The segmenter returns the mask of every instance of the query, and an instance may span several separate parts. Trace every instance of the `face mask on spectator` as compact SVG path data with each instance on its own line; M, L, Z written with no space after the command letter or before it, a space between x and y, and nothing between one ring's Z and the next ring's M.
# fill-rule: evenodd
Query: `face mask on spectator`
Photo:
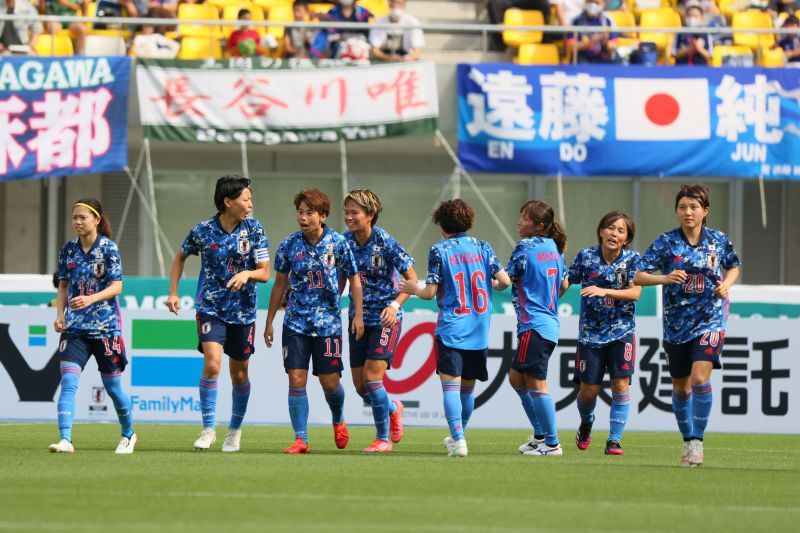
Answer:
M593 2L588 2L585 7L586 12L589 17L595 18L599 16L602 10L600 4Z
M702 26L703 22L701 18L699 17L694 16L690 17L685 18L685 25L688 27L697 27Z
M393 20L398 21L403 14L404 12L402 9L398 8L392 8L390 12L390 18Z

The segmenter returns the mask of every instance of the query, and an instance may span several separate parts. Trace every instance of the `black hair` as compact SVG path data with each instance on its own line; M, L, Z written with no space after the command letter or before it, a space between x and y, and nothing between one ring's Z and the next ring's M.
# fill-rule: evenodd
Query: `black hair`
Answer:
M111 238L112 230L110 220L103 212L102 204L96 198L83 198L74 203L73 208L81 204L90 208L89 210L93 216L100 219L97 228L97 233L108 238Z
M214 203L219 213L224 213L226 209L225 199L237 199L242 193L246 189L250 188L251 180L237 175L227 175L217 179L214 196Z

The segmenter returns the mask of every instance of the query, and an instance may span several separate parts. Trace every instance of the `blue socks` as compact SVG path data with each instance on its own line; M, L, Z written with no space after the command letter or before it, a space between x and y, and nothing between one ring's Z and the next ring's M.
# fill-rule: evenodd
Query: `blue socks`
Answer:
M693 410L692 391L683 393L673 390L672 399L673 412L677 422L679 430L682 434L685 441L691 440L693 427L691 415Z
M308 442L307 424L308 424L309 407L307 394L305 388L289 388L288 399L289 412L291 421L295 434L295 438L302 438L304 442Z
M545 443L549 446L553 447L559 444L556 426L556 415L554 403L550 394L541 392L537 390L531 390L530 393L534 409L536 419L541 422L545 437Z
M610 426L609 441L613 441L621 442L623 432L629 416L630 408L630 392L624 393L612 394L612 403L610 413Z
M596 400L590 404L584 404L581 399L580 395L578 395L576 404L577 405L581 420L583 422L593 423L595 419L594 413L596 405Z
M247 409L251 388L249 380L240 385L232 384L232 411L229 429L238 430L240 429Z
M465 431L474 409L475 400L474 395L474 386L468 387L462 385L460 389L460 399L462 407L461 415L463 428Z
M341 424L344 420L343 408L345 397L345 393L341 384L339 384L336 390L331 393L325 392L325 398L331 410L332 416L332 420L334 424Z
M534 438L543 438L544 432L542 426L537 419L534 410L532 397L530 395L527 386L524 385L520 387L514 387L515 392L518 394L524 410L528 418L534 433Z
M464 430L461 417L462 409L462 405L460 395L460 382L442 382L443 398L444 407L446 419L450 430L451 436L455 442L464 438Z
M101 378L105 388L111 398L118 416L121 427L121 434L125 437L130 437L133 433L133 426L131 409L132 407L131 401L127 394L123 391L120 377L121 373L119 371L113 374L101 374Z
M205 378L201 377L199 385L199 392L203 425L204 429L206 428L215 429L216 406L218 389L217 386L217 379Z
M72 423L74 415L76 399L76 395L79 384L81 372L81 368L78 364L70 362L60 364L61 380L61 388L57 406L57 415L60 438L72 442Z
M366 383L369 397L371 401L373 416L377 432L375 438L386 441L389 441L389 404L394 404L394 402L390 402L382 380Z
M705 430L707 426L711 411L712 405L712 388L710 382L697 385L692 385L693 400L691 405L692 419L691 435L693 439L703 440Z

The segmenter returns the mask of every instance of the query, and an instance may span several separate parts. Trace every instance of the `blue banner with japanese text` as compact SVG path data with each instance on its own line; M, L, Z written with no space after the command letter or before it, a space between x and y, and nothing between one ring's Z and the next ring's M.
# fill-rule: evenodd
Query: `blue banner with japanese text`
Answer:
M130 61L128 57L76 57L55 58L9 57L0 61L0 181L115 171L123 169L127 164L127 113Z
M668 68L589 66L523 66L512 64L459 64L458 69L458 124L459 156L466 170L475 171L576 176L598 175L667 176L725 176L800 179L800 69L723 68Z

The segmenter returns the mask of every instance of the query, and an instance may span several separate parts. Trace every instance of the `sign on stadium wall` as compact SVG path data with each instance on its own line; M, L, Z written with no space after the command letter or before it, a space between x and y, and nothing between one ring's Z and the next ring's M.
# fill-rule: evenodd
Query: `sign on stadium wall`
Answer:
M57 58L5 57L0 63L0 181L6 180L82 174L121 170L127 165L127 101L130 70L129 57L79 57Z
M458 125L459 155L467 170L532 174L665 176L674 175L763 177L781 179L800 179L800 79L792 69L730 68L671 68L588 66L535 67L506 64L459 64L458 69Z
M207 143L249 143L266 145L365 140L434 131L438 114L438 97L434 64L429 62L399 63L366 66L320 63L310 61L285 61L266 59L240 58L223 62L160 60L143 60L138 62L136 71L141 121L147 137L162 140Z
M714 405L709 431L800 433L800 360L794 356L800 343L800 330L795 319L731 319L722 354L723 369L713 373ZM188 311L175 318L165 312L137 311L123 313L124 335L130 364L122 379L132 399L136 421L200 422L198 387L203 358L196 350L196 324ZM59 381L57 350L58 336L52 329L53 309L3 307L0 316L0 419L54 420ZM446 427L433 351L434 316L413 314L406 317L392 368L384 382L390 394L406 403L406 423L413 425ZM633 402L629 429L673 431L676 426L671 411L671 386L661 343L661 327L658 318L639 318L632 393ZM508 386L506 375L516 348L515 319L507 316L494 316L490 336L489 381L476 385L476 408L470 427L527 429L527 421L515 392ZM287 380L282 364L278 326L275 349L267 349L261 340L265 314L262 310L257 321L257 349L250 366L252 390L246 422L289 424L286 402ZM561 340L551 360L548 380L558 411L559 428L577 428L576 387L572 382L578 318L563 318ZM77 419L115 421L114 411L92 359L83 374L78 395ZM372 424L371 412L355 393L349 375L345 373L346 417L350 424ZM318 383L312 378L308 386L312 423L329 424L330 413ZM217 419L224 424L230 413L230 379L222 372ZM598 403L597 429L607 428L610 393L607 386Z

